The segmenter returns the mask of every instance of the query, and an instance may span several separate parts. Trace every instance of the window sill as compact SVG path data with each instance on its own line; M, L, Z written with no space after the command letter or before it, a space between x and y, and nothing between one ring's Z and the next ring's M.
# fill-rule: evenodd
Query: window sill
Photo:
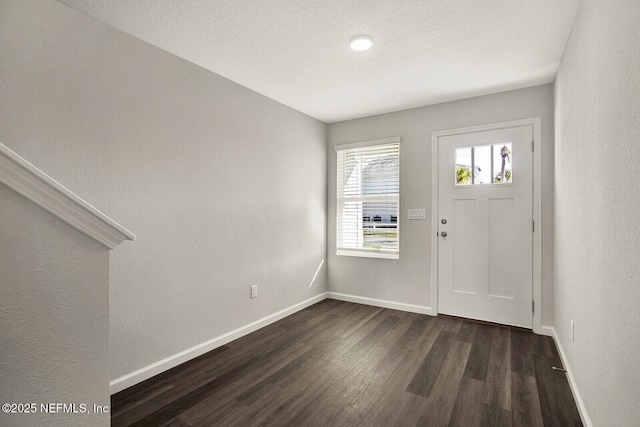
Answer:
M399 259L399 253L395 253L367 251L350 250L338 249L335 255L342 256L363 257L368 258L391 259Z

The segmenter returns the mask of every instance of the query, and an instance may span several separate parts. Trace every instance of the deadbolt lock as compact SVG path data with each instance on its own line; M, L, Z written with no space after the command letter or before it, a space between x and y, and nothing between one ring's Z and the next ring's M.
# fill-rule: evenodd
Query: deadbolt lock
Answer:
M442 225L447 224L447 220L443 218L441 221L441 223L444 224Z

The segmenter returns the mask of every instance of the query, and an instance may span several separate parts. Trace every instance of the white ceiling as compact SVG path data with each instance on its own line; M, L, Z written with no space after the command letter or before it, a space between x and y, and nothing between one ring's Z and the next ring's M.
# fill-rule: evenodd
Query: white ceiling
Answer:
M553 81L579 5L579 0L268 0L59 0L70 6L151 44L214 72L264 95L327 123L548 83ZM358 34L369 34L375 39L373 49L357 54L348 48L349 39Z

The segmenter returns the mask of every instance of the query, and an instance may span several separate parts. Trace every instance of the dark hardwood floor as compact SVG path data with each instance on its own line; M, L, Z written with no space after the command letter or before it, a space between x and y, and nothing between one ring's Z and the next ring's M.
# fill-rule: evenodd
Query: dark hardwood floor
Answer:
M112 426L510 426L582 426L564 371L552 369L562 365L552 339L523 330L444 316L433 317L331 300L326 300L112 396Z

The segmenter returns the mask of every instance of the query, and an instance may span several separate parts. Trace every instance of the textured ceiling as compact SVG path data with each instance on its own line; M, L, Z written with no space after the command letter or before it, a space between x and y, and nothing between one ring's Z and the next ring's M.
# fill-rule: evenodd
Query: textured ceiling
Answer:
M178 0L166 1L144 0L60 0L65 4L107 23L125 32L302 112L328 123L552 82L579 6L579 0L419 0L407 1L371 0ZM350 38L359 34L369 34L375 39L373 49L356 54L347 47Z

